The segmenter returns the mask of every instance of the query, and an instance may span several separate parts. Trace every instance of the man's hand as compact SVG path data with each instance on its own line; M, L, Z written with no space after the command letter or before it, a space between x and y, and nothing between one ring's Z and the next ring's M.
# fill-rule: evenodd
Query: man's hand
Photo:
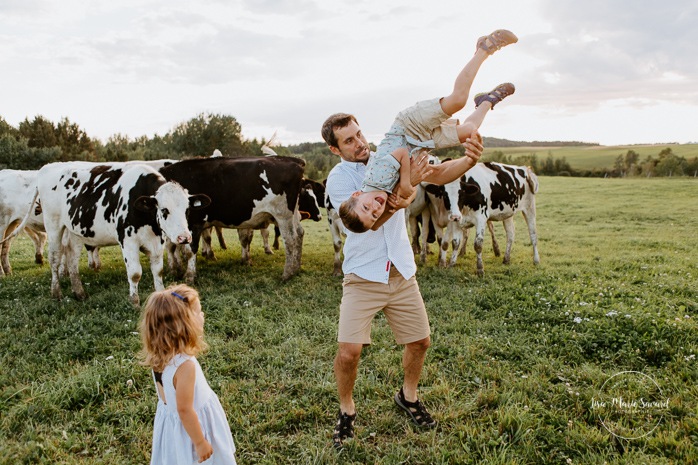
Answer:
M465 156L471 159L473 163L473 165L477 163L482 154L484 148L482 144L482 137L478 132L474 132L471 137L467 138L465 143L462 144L465 149Z
M410 159L410 184L415 187L434 171L428 163L428 154L426 151L422 151Z

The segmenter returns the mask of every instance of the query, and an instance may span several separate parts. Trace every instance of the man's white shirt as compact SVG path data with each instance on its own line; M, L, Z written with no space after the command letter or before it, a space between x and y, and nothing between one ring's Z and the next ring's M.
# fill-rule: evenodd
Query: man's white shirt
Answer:
M369 230L363 233L354 233L347 230L347 238L344 245L344 253L343 270L344 274L353 273L364 279L376 282L388 283L390 267L395 266L405 279L411 278L416 272L416 266L406 227L404 209L400 209L376 231ZM332 170L328 176L326 188L331 202L336 209L355 192L360 190L366 169L366 165L362 163L355 163L342 160Z

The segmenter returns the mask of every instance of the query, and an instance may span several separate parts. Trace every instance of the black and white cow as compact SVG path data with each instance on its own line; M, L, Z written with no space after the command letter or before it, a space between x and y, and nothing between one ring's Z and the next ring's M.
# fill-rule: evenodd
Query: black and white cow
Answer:
M420 256L421 262L425 264L427 251L427 246L426 242L427 238L428 225L430 221L430 213L425 185L420 184L415 187L415 198L405 210L405 217L406 225L410 234L413 253ZM420 244L420 232L423 240Z
M324 185L316 181L309 179L304 179L298 201L298 208L301 215L301 221L308 219L318 222L322 220L322 214L320 208L324 208L324 203L325 189ZM242 262L248 265L251 265L250 247L254 231L258 229L262 237L265 254L274 254L269 242L269 232L268 227L274 223L274 235L273 250L279 250L279 244L280 230L276 224L271 221L269 223L254 229L237 229L239 239L241 243L242 254ZM226 248L222 233L222 227L214 227L203 230L201 238L202 256L209 259L215 260L215 256L211 246L211 230L215 229L218 236L219 243L224 250Z
M165 166L168 166L174 163L178 162L178 160L170 159L160 159L158 160L135 160L124 162L110 162L100 163L104 165L116 167L123 166L130 166L136 164L141 164L146 165L158 170ZM88 267L98 272L101 268L101 262L99 254L99 247L94 247L87 245L85 247L87 251Z
M12 272L9 260L9 254L12 241L15 235L12 234L21 222L32 205L33 200L36 190L38 171L30 171L5 169L0 171L0 239L8 238L0 247L0 276L8 275ZM24 229L34 244L35 250L35 262L43 265L43 251L47 238L45 232L40 208L35 204L35 208L31 208L29 220Z
M429 185L426 190L432 195L442 198L441 209L435 216L442 217L447 216L450 221L457 223L463 228L469 228L475 226L476 232L474 247L477 257L477 273L483 276L482 248L485 228L489 221L502 221L507 235L507 246L503 263L509 263L511 249L514 239L514 224L513 217L516 212L522 212L526 220L533 249L533 260L536 265L540 260L537 247L536 214L535 195L538 190L538 180L530 167L508 165L492 162L486 162L477 164L458 180L443 186ZM458 234L462 234L461 228L449 226L449 232L459 244ZM445 262L445 250L449 245L442 242L440 262ZM459 248L454 241L454 250L451 263L455 262Z
M287 280L299 271L301 263L302 244L304 232L300 223L300 213L298 209L298 200L302 185L305 162L297 157L242 157L236 158L222 157L185 160L159 170L167 179L177 182L190 191L205 194L211 199L211 205L189 214L189 223L192 233L192 243L182 251L186 258L197 253L202 232L212 226L239 229L254 229L273 219L278 225L286 246L286 261L281 280ZM193 282L196 268L192 265L186 268L185 277L188 282Z
M342 267L342 256L341 258L343 240L346 236L346 230L340 217L338 211L332 204L327 191L324 196L324 202L326 210L329 227L333 242L334 253L333 268L333 276L343 276ZM326 178L323 182L323 186L326 186Z
M429 183L420 183L415 188L416 190L415 197L411 203L405 210L405 216L408 229L410 233L413 253L420 256L421 263L425 263L428 250L428 243L435 241L435 235L437 235L440 243L439 231L435 230L431 217L431 210L429 204L430 200L427 194L426 189ZM427 161L431 165L438 165L442 161L437 157L430 154Z
M322 221L322 214L320 208L325 208L325 185L319 182L309 179L304 179L299 199L299 211L301 215L301 220L305 220L309 219L315 222ZM277 224L274 228L274 238L273 249L279 250L279 240L280 232ZM265 244L268 245L268 234Z
M74 293L78 299L84 299L86 295L78 274L78 260L83 245L94 247L119 245L122 251L130 287L129 296L134 305L139 303L138 286L142 273L139 251L144 251L149 257L156 290L162 290L163 246L166 239L179 244L188 244L192 237L187 224L187 212L206 207L211 200L204 195L191 195L178 183L168 181L152 167L141 164L119 164L107 165L84 162L51 163L39 169L37 194L41 200L44 223L49 241L49 259L52 274L51 293L56 299L62 296L58 278L60 262L64 258Z

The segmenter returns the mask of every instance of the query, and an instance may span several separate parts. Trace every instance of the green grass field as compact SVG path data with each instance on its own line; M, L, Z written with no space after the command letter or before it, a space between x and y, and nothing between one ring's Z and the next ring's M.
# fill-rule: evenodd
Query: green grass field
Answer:
M658 144L653 145L605 146L573 146L551 147L541 147L485 148L483 157L495 151L500 151L515 158L524 155L536 154L540 162L544 161L551 153L554 159L560 159L564 157L573 168L579 170L586 170L612 168L618 155L625 155L629 150L633 150L640 155L640 161L644 161L648 155L656 159L662 150L670 148L675 155L689 159L698 157L698 144Z
M338 456L331 445L331 433L338 406L332 372L342 279L332 277L332 247L326 223L303 223L306 232L302 272L288 283L280 283L284 254L264 255L258 234L253 242L253 267L242 266L235 231L227 231L228 251L216 248L217 262L199 261L198 288L202 296L210 352L199 358L207 378L226 410L238 451L238 463L533 464L698 464L698 323L698 253L694 245L698 223L698 185L694 179L597 179L541 177L537 198L540 265L534 267L523 218L516 219L518 236L508 267L492 255L488 238L485 242L485 277L476 278L472 241L454 269L439 269L433 254L417 274L431 320L432 340L421 383L421 396L439 423L437 430L422 432L412 427L391 400L401 381L401 355L382 316L373 323L373 344L363 352L355 394L358 413L355 440ZM14 275L0 280L0 456L1 464L147 464L157 397L148 371L136 363L138 310L129 305L124 267L117 247L102 250L103 271L88 271L84 256L80 271L89 296L86 302L54 301L49 297L50 269L33 264L33 249L22 235L11 252ZM648 394L661 401L654 410L630 410L614 424L613 411L596 408L600 399L622 397L627 401ZM606 382L626 371L635 371L657 382L651 393L641 385ZM141 300L152 290L152 276L146 271L141 282ZM504 243L503 227L496 225L500 243ZM622 436L637 439L617 439L604 425ZM68 279L63 281L64 295L70 295Z

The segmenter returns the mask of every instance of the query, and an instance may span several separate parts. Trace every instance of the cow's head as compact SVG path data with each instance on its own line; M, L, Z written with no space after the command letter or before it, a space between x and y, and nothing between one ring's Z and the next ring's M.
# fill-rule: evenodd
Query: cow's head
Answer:
M321 183L308 179L304 179L301 191L299 197L298 208L300 212L302 220L307 219L311 219L314 221L320 221L322 218L320 208L325 206L325 187Z
M449 214L449 220L452 221L459 222L463 217L458 205L458 200L460 184L460 179L456 180L444 185L436 185L430 184L425 187L428 193L443 201L444 208Z
M207 207L211 202L210 198L203 194L191 195L176 182L166 182L158 188L154 196L141 196L135 201L135 206L138 210L154 213L157 221L165 236L175 244L187 244L191 242L192 238L188 225L187 216L189 209L198 209Z

